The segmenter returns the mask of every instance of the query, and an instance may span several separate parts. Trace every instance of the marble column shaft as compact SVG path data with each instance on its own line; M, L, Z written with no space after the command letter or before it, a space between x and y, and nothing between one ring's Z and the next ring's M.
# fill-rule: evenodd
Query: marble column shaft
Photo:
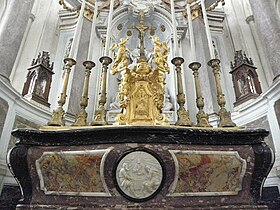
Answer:
M73 74L71 78L73 80L69 83L69 87L70 91L67 97L69 101L68 105L65 110L67 114L70 114L75 115L80 110L80 106L79 102L82 96L83 86L85 75L85 69L83 65L83 62L87 59L89 42L91 33L91 22L86 19L84 19L82 24L80 40L78 41L77 52L76 61L77 63L71 74Z
M9 81L9 78L22 40L27 26L28 21L34 1L34 0L23 1L13 0L9 0L7 7L0 25L0 69L1 67L0 75Z
M280 59L279 61L280 53L280 18L277 13L276 9L272 0L260 1L262 0L250 0L252 11L254 15L255 23L257 31L263 44L264 49L267 55L269 61L275 78L280 75Z
M195 42L196 52L196 61L200 63L201 63L201 67L199 70L199 77L201 84L203 84L201 91L202 91L202 95L205 99L205 112L209 113L213 113L216 107L216 111L217 110L216 99L216 93L214 84L214 79L211 68L208 67L207 63L210 59L210 51L209 53L208 43L203 20L200 18L195 18L193 21L193 30Z

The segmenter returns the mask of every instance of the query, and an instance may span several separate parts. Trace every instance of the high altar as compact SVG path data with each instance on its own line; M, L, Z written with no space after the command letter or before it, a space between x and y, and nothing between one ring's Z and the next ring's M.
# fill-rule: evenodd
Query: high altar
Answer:
M75 63L75 59L66 58L66 75L62 92L58 103L58 107L53 113L49 123L38 130L20 129L13 131L13 135L18 138L18 144L9 152L8 163L12 172L20 184L23 196L16 209L177 209L268 209L261 202L261 187L272 166L273 153L263 140L269 133L262 129L245 129L237 127L232 121L229 113L225 107L225 100L220 83L220 67L218 58L210 60L209 64L213 69L217 90L218 103L220 107L218 128L213 128L208 121L208 116L204 111L204 102L201 93L198 72L201 63L193 62L188 66L193 70L197 99L197 124L192 123L185 107L185 96L182 89L181 66L184 61L179 55L170 60L175 67L177 78L177 99L178 107L176 124L171 126L162 110L164 102L165 82L165 74L173 70L168 63L169 47L156 36L150 37L154 47L151 61L146 57L144 37L149 28L145 23L145 12L139 12L139 25L133 26L139 33L139 55L134 65L130 65L126 45L128 38L124 37L110 48L114 54L113 60L108 55L101 58L103 71L100 101L93 122L88 123L86 110L88 97L88 75L95 64L89 60L84 62L87 71L81 103L81 109L77 114L73 126L65 125L63 105L65 104L67 85L71 68ZM121 81L119 87L119 101L122 112L118 114L114 125L107 125L105 105L106 101L106 75L108 67L113 75L121 74ZM111 69L108 65L113 61Z

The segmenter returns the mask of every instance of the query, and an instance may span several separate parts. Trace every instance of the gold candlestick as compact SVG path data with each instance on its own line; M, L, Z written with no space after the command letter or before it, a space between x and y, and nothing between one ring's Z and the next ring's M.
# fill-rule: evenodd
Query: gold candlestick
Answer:
M95 63L91 61L84 61L83 64L84 65L86 69L85 78L83 89L83 91L82 98L80 102L81 109L80 110L76 116L75 121L73 125L76 126L84 126L88 125L87 120L87 113L85 110L88 105L88 97L89 81L91 70L95 65Z
M59 105L57 109L53 111L51 118L51 119L48 123L49 126L65 126L64 115L63 105L65 104L67 95L66 95L69 78L72 66L73 66L77 63L76 62L74 59L70 58L66 58L64 59L65 67L65 72L66 70L63 86L62 91L60 95L60 100L59 98L58 105Z
M179 108L177 112L178 118L176 125L181 126L192 126L192 122L191 122L189 117L189 113L185 108L184 106L185 102L185 94L183 93L182 76L181 69L181 65L184 61L185 60L181 57L176 57L171 60L171 62L174 66L175 64L177 75L177 80L178 90L177 101L179 105Z
M106 96L106 89L107 75L108 65L112 63L112 59L111 58L107 56L104 56L100 58L100 62L102 63L102 81L101 94L99 102L99 106L95 113L94 120L91 124L92 125L107 125L106 116L105 104L107 99Z
M226 110L225 105L226 104L225 97L222 91L220 73L220 60L218 59L211 59L208 63L208 65L212 67L215 79L216 84L217 96L218 105L220 106L220 110L218 114L220 118L220 121L218 125L220 127L235 127L236 125L231 119L231 115L229 111Z
M202 97L201 90L200 82L199 77L199 69L201 66L202 65L198 62L194 62L189 64L189 68L192 69L194 77L196 93L196 104L199 111L198 112L196 116L197 120L197 126L202 127L213 127L209 124L208 119L208 115L206 114L205 113L203 109L204 109L204 98Z

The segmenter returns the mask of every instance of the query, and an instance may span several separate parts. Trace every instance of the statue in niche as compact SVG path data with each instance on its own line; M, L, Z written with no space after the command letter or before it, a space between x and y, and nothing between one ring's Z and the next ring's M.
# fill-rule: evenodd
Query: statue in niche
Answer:
M119 93L118 91L113 99L113 102L108 106L110 106L110 110L121 111L119 99Z
M164 101L164 106L162 110L165 111L171 111L173 108L173 104L171 103L170 96L168 89L169 88L165 88Z
M246 80L243 74L238 80L238 87L240 91L241 96L246 94L247 93L248 93L246 82Z
M36 86L35 94L36 92L36 94L41 96L42 98L43 96L45 91L46 85L47 84L46 80L42 80L39 84L39 85Z
M145 87L141 87L137 92L135 95L136 99L136 103L134 104L136 105L135 110L135 118L144 119L148 117L149 115L148 110L149 104L148 97L149 97L144 88Z
M112 99L112 101L109 106L111 111L114 111L121 112L120 102L119 98L120 100L120 95L119 91L117 92L116 93ZM120 74L118 74L117 78L118 84L120 87L120 83L122 79L121 77L123 76Z

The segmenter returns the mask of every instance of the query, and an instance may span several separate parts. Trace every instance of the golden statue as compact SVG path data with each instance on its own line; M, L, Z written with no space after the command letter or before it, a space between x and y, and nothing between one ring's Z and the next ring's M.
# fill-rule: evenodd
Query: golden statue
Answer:
M120 125L168 125L166 116L161 112L164 104L164 74L169 72L169 67L167 63L168 53L169 49L166 43L161 43L159 37L154 37L152 38L154 45L154 57L152 62L157 67L153 70L147 60L144 53L144 35L143 35L148 28L142 20L139 25L134 27L134 28L138 30L140 35L140 55L136 65L130 68L128 66L128 52L126 46L127 39L121 39L119 44L115 45L110 49L114 50L118 48L113 67L111 73L114 74L118 72L122 73L122 80L119 87L119 96L120 106L123 110L123 112L117 116L115 124ZM139 17L143 19L143 15Z
M159 37L151 37L152 40L154 44L154 53L153 63L156 64L158 69L164 72L170 73L170 69L168 65L167 60L168 56L169 48L166 42L161 43Z
M122 38L121 37L120 42L118 45L114 44L110 49L111 50L116 50L114 49L118 48L118 51L116 55L115 55L113 67L111 71L111 72L113 75L123 70L127 67L128 63L127 54L126 44L128 40L128 38Z

